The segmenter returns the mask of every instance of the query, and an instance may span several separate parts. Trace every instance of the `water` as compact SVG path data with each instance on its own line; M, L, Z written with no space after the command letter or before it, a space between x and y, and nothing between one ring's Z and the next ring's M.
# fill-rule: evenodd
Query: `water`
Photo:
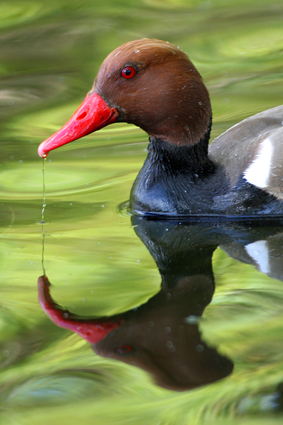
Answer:
M130 329L142 330L136 341L123 341L113 359L96 354L110 354L100 341L93 347L77 334L54 325L38 304L37 280L42 273L42 161L37 155L37 145L61 126L75 110L90 88L100 63L109 52L126 41L147 36L168 40L185 50L201 73L210 91L214 118L212 138L245 117L283 103L282 86L283 7L281 2L271 1L144 1L102 2L85 0L78 4L72 1L4 1L0 6L1 65L0 108L1 119L0 188L1 263L0 346L1 423L16 425L57 423L134 424L276 424L281 422L283 368L282 343L282 239L281 224L265 229L232 225L213 228L168 224L166 228L155 227L160 233L150 233L153 239L161 235L167 255L174 255L174 262L182 272L177 286L172 270L166 270L166 284L159 295L161 278L156 265L145 244L149 247L160 268L158 255L151 250L150 239L144 240L142 226L138 221L134 230L130 217L117 212L118 205L127 200L132 183L146 156L147 138L142 131L126 124L114 125L51 153L45 163L46 207L44 213L45 271L51 283L50 294L61 307L79 316L122 318ZM182 393L153 382L152 370L131 366L125 356L119 361L116 354L133 355L134 344L147 344L144 335L158 325L163 329L153 338L148 350L156 343L165 344L173 362L178 341L173 335L178 315L165 307L174 304L186 317L185 326L194 326L198 354L214 348L226 366L225 378ZM210 241L204 252L191 261L204 274L197 287L203 288L199 311L190 292L189 275L197 271L186 268L183 258L196 252L193 246L202 247ZM158 307L156 317L143 323L141 318L150 314L154 302ZM169 242L181 229L181 237L173 250ZM210 262L211 254L215 287L213 291ZM182 243L184 233L193 245Z

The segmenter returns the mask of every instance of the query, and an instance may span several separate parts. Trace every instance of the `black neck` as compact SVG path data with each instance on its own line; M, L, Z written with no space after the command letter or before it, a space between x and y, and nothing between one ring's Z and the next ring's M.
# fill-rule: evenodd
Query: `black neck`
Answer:
M208 146L210 135L212 120L212 118L206 132L199 142L193 145L186 145L178 146L163 140L151 137L148 149L150 161L159 165L171 175L182 174L189 174L193 179L196 178L205 177L215 171L215 165L208 157Z

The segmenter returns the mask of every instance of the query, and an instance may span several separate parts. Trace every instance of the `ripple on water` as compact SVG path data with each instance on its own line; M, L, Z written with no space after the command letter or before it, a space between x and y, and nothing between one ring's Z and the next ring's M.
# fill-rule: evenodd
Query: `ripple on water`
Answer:
M107 166L104 161L103 166L92 164L90 167L85 161L82 163L71 164L57 161L54 167L47 163L46 166L46 189L48 196L65 195L73 194L107 187L121 182L122 176L121 177L119 171ZM19 200L28 196L31 198L42 198L42 165L40 161L37 163L22 163L21 166L13 164L1 171L1 177L0 196L6 198L15 198Z

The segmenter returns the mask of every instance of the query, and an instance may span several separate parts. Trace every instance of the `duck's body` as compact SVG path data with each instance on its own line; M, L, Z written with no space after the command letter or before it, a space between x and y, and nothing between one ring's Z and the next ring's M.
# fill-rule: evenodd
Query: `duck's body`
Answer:
M208 148L207 157L202 153L207 147L207 140L192 146L173 147L166 141L150 139L148 156L133 185L130 198L131 208L134 213L154 215L162 213L166 215L193 215L242 216L253 217L260 216L283 215L283 124L283 106L279 106L246 119L233 127L211 142ZM282 144L278 143L281 138Z
M131 192L130 203L131 209L135 214L176 216L185 215L240 216L265 217L271 215L283 215L283 106L260 113L241 122L214 140L208 148L211 125L211 107L208 93L199 74L185 53L172 44L156 40L143 39L127 43L112 52L104 61L95 80L92 89L79 109L64 127L40 145L39 150L40 156L46 156L49 151L74 140L113 122L126 122L136 124L150 135L149 151L146 160L136 179Z
M283 105L261 112L240 122L215 139L209 146L209 156L214 163L225 168L225 172L232 187L241 179L262 190L279 200L283 200Z

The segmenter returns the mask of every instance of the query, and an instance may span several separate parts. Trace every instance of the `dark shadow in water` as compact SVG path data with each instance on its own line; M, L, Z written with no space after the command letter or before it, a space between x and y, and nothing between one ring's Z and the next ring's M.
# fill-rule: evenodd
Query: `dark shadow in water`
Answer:
M272 277L283 279L282 249L283 233L282 223L264 225L259 222L253 225L234 223L180 223L176 221L162 221L143 219L139 217L131 217L135 232L145 245L155 260L161 276L161 290L144 304L132 310L111 317L91 318L76 315L64 310L54 302L50 294L50 283L45 275L38 279L39 300L42 307L56 325L75 331L91 344L94 351L101 356L113 358L139 367L149 372L157 384L165 388L180 391L192 389L221 379L229 375L233 369L232 361L219 353L215 348L209 346L203 341L199 327L199 320L205 308L211 301L214 291L214 278L212 266L212 254L219 245L232 257L240 261L254 265L261 271Z

